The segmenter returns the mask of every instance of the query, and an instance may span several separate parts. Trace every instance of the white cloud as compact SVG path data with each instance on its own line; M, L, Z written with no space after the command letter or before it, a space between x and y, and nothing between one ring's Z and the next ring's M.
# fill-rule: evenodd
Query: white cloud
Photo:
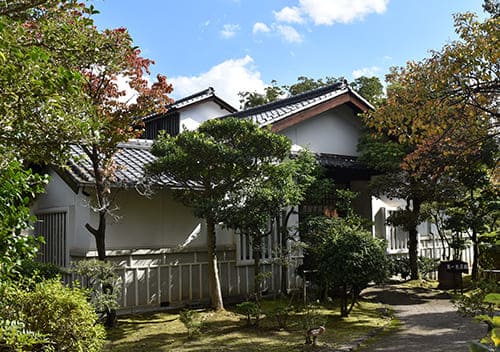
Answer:
M355 70L352 72L352 76L354 79L358 78L362 76L370 77L375 76L381 71L380 67L374 66L370 67L367 67Z
M301 34L296 31L293 27L285 25L277 25L274 27L278 34L286 41L292 43L298 43L302 42L303 39Z
M239 107L239 101L238 92L243 91L255 91L263 94L266 85L261 78L260 72L254 67L252 57L248 56L241 58L227 60L211 68L207 71L197 76L183 76L175 77L170 79L174 88L174 97L180 98L208 88L209 86L214 87L216 94L235 107Z
M225 24L220 32L220 33L224 39L225 37L226 39L234 37L239 30L240 30L240 26L237 24Z
M277 21L281 22L294 23L303 23L304 21L301 14L301 10L297 7L288 7L288 6L277 12L273 10L273 12Z
M260 32L263 33L267 33L271 31L271 29L264 23L260 22L256 22L253 27L253 34L256 34Z
M309 17L315 25L331 25L335 23L350 23L357 20L362 20L367 15L371 13L376 13L380 14L386 11L389 0L303 0L299 0L299 7L285 7L278 12L274 12L275 16L278 21L293 23L302 23L305 16Z

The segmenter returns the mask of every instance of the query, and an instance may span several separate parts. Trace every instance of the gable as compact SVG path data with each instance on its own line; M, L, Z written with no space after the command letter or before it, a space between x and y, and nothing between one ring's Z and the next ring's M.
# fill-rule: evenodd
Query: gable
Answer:
M320 103L299 111L285 118L280 119L272 123L272 130L275 132L279 132L289 127L297 124L339 107L346 106L350 107L354 114L365 112L370 108L358 95L353 93L349 88L348 90L339 95Z
M279 133L287 136L294 144L309 148L313 152L317 153L356 156L358 155L357 148L358 141L361 134L361 123L357 115L357 111L348 105L342 105L331 109L311 116L306 119L298 119L278 131Z

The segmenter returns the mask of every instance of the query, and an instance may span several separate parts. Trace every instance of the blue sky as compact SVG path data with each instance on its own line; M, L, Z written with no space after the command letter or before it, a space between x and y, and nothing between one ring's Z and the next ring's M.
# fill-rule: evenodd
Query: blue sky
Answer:
M218 95L238 107L237 91L262 91L273 79L282 84L292 84L299 75L317 78L328 76L345 76L350 82L361 74L383 78L391 66L402 66L409 60L419 60L425 57L430 49L438 49L445 43L455 39L452 13L471 11L483 16L480 0L141 0L96 0L93 5L101 12L95 18L98 28L126 27L145 57L156 60L151 72L165 74L174 86L173 98L179 98L213 85Z

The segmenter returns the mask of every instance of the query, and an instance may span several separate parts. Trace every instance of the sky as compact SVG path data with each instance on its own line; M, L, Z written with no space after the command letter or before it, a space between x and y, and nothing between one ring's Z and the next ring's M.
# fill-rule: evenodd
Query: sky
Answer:
M391 66L404 66L408 60L421 60L429 55L429 50L439 50L444 44L456 39L452 14L469 11L484 17L481 0L141 0L94 0L94 6L101 12L94 18L99 29L123 27L128 29L135 43L142 51L142 55L155 61L151 71L153 78L159 73L166 75L175 88L171 98L178 99L213 86L216 94L239 109L238 91L262 91L275 79L279 84L293 84L300 75L315 78L330 77L345 77L349 82L362 75L379 77L383 81Z

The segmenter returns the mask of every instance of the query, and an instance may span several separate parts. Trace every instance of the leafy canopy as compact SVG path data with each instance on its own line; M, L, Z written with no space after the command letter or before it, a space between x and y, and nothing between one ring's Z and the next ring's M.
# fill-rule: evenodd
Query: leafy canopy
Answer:
M185 131L174 137L165 134L153 144L152 153L159 158L147 167L149 175L169 177L179 184L180 188L175 191L177 195L183 203L193 208L196 215L205 218L220 219L224 210L231 206L232 200L227 196L232 192L237 192L255 177L261 177L271 163L282 161L290 152L290 142L286 137L272 133L269 129L260 127L251 121L233 118L221 119L216 119L203 122L196 131Z

